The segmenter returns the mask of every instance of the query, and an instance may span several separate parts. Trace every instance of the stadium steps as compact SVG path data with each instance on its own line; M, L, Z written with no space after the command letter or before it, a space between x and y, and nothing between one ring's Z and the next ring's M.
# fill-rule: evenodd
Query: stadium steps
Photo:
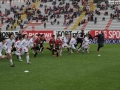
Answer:
M88 21L86 21L83 25L81 29L82 30L84 30L88 23Z
M109 28L110 30L114 30L112 29L116 30L120 30L120 22L116 20L113 20Z
M44 28L44 24L38 25L40 26L35 26L35 28L33 29L38 30L71 30L72 27L79 17L79 16L76 18L74 18L73 23L71 23L68 27L67 25L63 25L64 19L64 14L59 15L62 16L60 18L56 18L56 20L60 22L58 26L57 23L56 23L52 25L51 26L51 22L55 21L54 20L54 18L52 19L51 20L49 15L48 18L48 22L46 21L45 20L46 24L46 28ZM53 8L52 2L49 2L45 3L41 2L41 3L43 6L43 7L39 7L40 11L41 9L41 13L42 15L46 15L44 9L44 7L46 4L48 8L51 7ZM67 0L65 0L66 4L68 1L70 3L70 7L73 8L72 3L71 1ZM32 28L33 27L29 26L25 29L28 30L26 29L32 30ZM57 2L56 5L57 7L59 4L59 2ZM70 20L68 19L65 21L67 22ZM37 22L42 22L40 20ZM80 5L81 5L80 1L79 4ZM65 5L64 3L63 7ZM71 13L70 16L72 15ZM35 20L34 19L34 21L35 21Z
M105 30L108 30L113 20L114 19L110 19L107 24L105 28Z
M115 10L111 10L109 7L108 10L100 10L101 15L100 13L100 15L94 14L94 18L97 17L97 22L95 25L94 22L89 21L86 26L85 28L84 26L84 30L90 31L91 30L105 30L106 27L110 19L110 16L109 14L115 12L113 11ZM107 11L109 13L108 15L104 15L104 11L105 13ZM102 18L105 17L105 21L102 21ZM113 24L111 23L109 27L111 27L113 29L111 26ZM99 10L99 8L95 8L98 10ZM114 27L114 26L113 25L113 27Z
M78 22L77 20L76 22L72 28L72 30L74 30L79 29L77 28L79 21L80 23L83 19L84 17L85 19L85 12L83 16L82 14L84 13L82 13L79 19L78 18ZM89 5L90 3L90 11L94 11L96 8L96 4L93 3L93 0L90 0ZM81 30L84 30L88 23L88 21L80 27ZM82 20L79 20L80 19Z
M85 16L85 12L82 12L82 13L75 23L72 28L72 30L76 30L76 29L78 26L79 22L81 22Z
M36 2L31 6L33 7L37 7L38 6L40 2ZM24 20L26 18L26 14L22 14L24 15L21 15L21 20ZM15 24L14 24L12 29L8 29L10 30L14 30L14 27L17 27L18 25L16 21ZM26 8L22 11L24 13Z
M93 3L93 0L90 0L89 5L90 3L90 11L93 11L94 12L96 8L96 4ZM84 30L86 27L88 23L88 21L87 21L82 25L81 30Z
M88 22L87 27L86 25L85 30L94 30L92 29L97 30L101 30L105 29L106 25L108 20L104 21L97 21L97 23L95 25L94 22Z

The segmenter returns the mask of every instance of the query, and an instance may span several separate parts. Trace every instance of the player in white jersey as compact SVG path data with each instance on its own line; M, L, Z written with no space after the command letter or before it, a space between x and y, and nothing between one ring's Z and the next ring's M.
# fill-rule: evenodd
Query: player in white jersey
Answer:
M3 59L7 56L3 55L2 54L2 50L6 50L5 51L7 50L6 43L5 45L6 41L5 38L2 38L0 44L0 59Z
M2 55L2 50L8 51L8 47L6 45L6 39L4 38L2 38L0 44L0 59L8 58L10 62L11 67L15 67L13 63L11 54L7 53L5 54L7 55Z
M76 49L75 46L76 42L77 43L76 39L78 38L75 36L73 36L70 41L69 43L70 45L70 52L68 53L73 53L72 50L75 50Z
M12 57L11 50L13 49L15 41L14 38L14 33L10 33L9 35L9 39L6 39L6 43L7 51L6 49L7 58L8 56L12 65Z
M68 46L67 41L68 43L68 34L67 34L63 37L63 41L62 48L67 48Z
M29 46L27 47L31 48L33 55L35 53L34 48L34 44L35 36L34 35L30 38L29 36L28 38L28 42Z
M68 40L68 34L65 34L65 36L61 38L62 44L62 46L60 52L60 56L62 56L62 52L64 48L69 48L68 42L69 38Z
M6 39L6 45L8 49L7 49L6 53L11 53L12 48L13 49L15 42L14 38L14 34L12 33L9 34L9 39Z
M86 34L85 39L84 37L82 47L78 49L79 52L82 48L84 53L85 50L88 54L89 53L89 49L90 43L88 34Z
M21 43L22 47L21 55L22 53L22 56L25 52L26 54L26 60L28 64L30 64L29 59L29 58L28 45L29 47L28 38L28 37L25 33L23 36L23 39Z
M30 37L32 38L28 37L28 39L29 47L33 47L34 45L35 36Z
M15 54L17 55L19 60L22 61L21 57L22 53L21 55L22 47L22 36L19 36L15 43L15 47L16 49Z

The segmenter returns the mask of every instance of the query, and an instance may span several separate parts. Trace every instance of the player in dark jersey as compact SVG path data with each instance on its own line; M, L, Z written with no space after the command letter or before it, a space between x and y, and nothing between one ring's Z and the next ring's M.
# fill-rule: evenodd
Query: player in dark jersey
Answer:
M76 48L80 42L80 47L79 45L78 49L81 49L83 41L83 40L85 36L84 30L81 30L81 34L80 32L77 36L77 41Z
M54 50L55 46L55 35L52 35L52 37L49 42L50 48L47 47L45 48L49 50L52 51L52 55L54 56L55 48Z
M55 48L56 56L59 57L60 50L62 43L61 38L60 40L60 35L57 35L57 39L55 41Z
M43 33L40 38L40 52L43 53L44 47L44 42L46 41L45 36Z
M99 52L101 47L102 48L104 45L104 41L105 37L103 31L102 31L100 32L99 33L99 34L93 37L93 38L97 37L98 41L97 39L98 45L97 51Z
M40 39L41 35L39 33L38 36L36 40L34 42L34 48L35 52L34 57L36 57L40 50Z
M70 47L70 43L69 45L71 38L70 34L69 36L68 34L68 42L67 43ZM70 48L67 48L68 52L70 51Z

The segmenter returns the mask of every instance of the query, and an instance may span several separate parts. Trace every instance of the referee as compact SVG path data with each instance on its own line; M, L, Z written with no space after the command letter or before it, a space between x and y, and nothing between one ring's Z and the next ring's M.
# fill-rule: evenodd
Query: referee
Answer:
M94 36L95 37L99 38L98 39L97 43L98 41L98 47L97 51L99 52L101 47L105 46L104 45L104 34L102 30L98 35Z

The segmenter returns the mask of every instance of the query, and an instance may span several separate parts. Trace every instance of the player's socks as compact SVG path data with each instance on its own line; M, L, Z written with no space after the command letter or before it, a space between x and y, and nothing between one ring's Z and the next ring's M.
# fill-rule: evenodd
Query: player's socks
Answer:
M59 55L57 51L56 55L58 58Z
M85 49L86 52L89 53L88 49Z
M26 60L28 64L29 62L29 55L26 55Z
M82 52L84 53L85 51L84 47Z
M44 47L41 48L41 53L43 53Z
M14 65L12 59L9 60L10 62L11 67L15 66Z
M78 48L78 53L81 49L82 48Z
M52 50L52 55L54 55L54 50Z
M21 56L17 56L19 57L19 61L23 61L21 58Z
M60 51L60 56L62 56L62 48Z
M36 52L34 55L34 57L36 57L38 53Z
M73 53L73 49L71 49L70 52Z
M99 45L97 51L99 52L101 47Z

